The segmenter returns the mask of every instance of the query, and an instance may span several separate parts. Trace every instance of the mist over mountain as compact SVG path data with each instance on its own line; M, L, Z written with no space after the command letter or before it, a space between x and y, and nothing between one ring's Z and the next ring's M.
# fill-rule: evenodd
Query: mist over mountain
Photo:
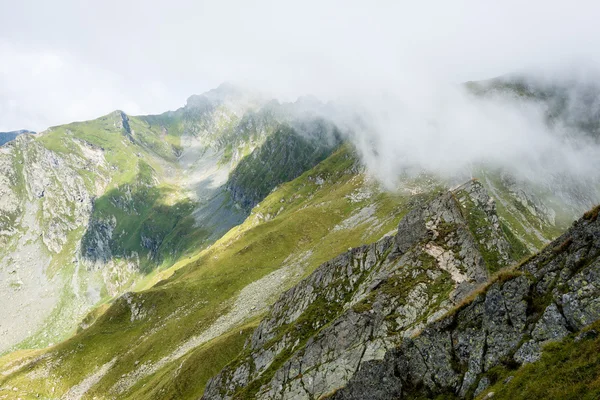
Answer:
M432 174L454 184L481 175L482 169L508 175L522 183L550 193L554 193L566 203L577 203L580 207L589 208L600 200L599 188L600 148L598 126L600 107L600 91L592 75L568 72L513 74L484 81L468 82L463 85L430 85L413 82L410 86L388 87L385 92L353 96L349 99L323 104L310 110L313 114L332 121L356 148L368 171L390 189L394 189L400 177Z
M418 275L429 269L429 278L417 280L429 297L414 293L400 301L406 293L383 291L408 307L384 313L404 315L405 322L393 328L403 333L370 341L357 335L357 344L339 342L343 346L374 346L374 353L351 362L368 363L384 355L376 340L391 341L387 346L398 346L398 339L451 310L479 286L526 255L536 253L567 228L575 218L600 201L598 137L594 123L599 93L579 80L554 80L551 85L521 74L423 92L390 91L383 96L356 96L351 101L323 102L311 95L289 102L269 98L263 93L227 82L206 93L189 97L184 107L157 115L131 116L119 110L94 120L53 127L36 135L21 135L2 148L1 257L0 281L3 304L0 321L3 379L20 393L50 394L35 376L49 376L65 398L126 395L162 398L159 392L140 389L148 379L172 393L180 384L174 365L189 363L185 379L202 376L197 385L184 384L183 397L218 398L229 380L227 369L216 375L229 362L266 364L261 351L274 351L290 363L311 346L303 342L346 315L343 311L379 297L376 288L357 286L342 296L359 296L345 304L334 284L320 275L332 273L332 266L345 268L346 257L376 259L386 267L372 277L352 277L359 281L383 274L405 288L411 279L398 277L397 262L410 264ZM262 316L291 287L303 294L302 277L314 271L309 280L323 291L287 335L301 328L300 351L274 339L254 345L249 360L242 345ZM279 380L275 365L249 377L253 391L233 389L234 397L264 398L268 385L296 385L297 380ZM402 219L395 241L413 243L402 261L384 262L387 253L401 255L407 247L389 251L391 233ZM355 378L352 373L321 381L325 388L343 388ZM44 360L13 355L16 350L48 348ZM342 361L315 358L315 369L337 368ZM364 249L335 257L349 248L376 241L373 255ZM412 310L415 304L429 304L426 313L417 318ZM306 398L292 390L275 398ZM412 235L434 238L429 242L412 242ZM330 301L344 306L323 313ZM72 345L86 350L72 359ZM209 354L218 354L219 361L204 363ZM163 342L174 335L179 337L166 347ZM282 316L269 320L279 327Z
M74 0L44 1L0 2L0 169L0 399L135 400L192 399L219 400L380 400L600 399L600 43L598 2L474 2L430 3L333 1L321 2L174 0L167 3L115 0L84 4Z

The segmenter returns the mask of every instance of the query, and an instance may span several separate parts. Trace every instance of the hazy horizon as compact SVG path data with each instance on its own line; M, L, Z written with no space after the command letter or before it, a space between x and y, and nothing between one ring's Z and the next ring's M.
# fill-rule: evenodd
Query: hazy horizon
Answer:
M309 94L328 100L396 90L415 85L451 85L470 80L478 80L523 70L542 70L582 63L598 66L600 37L596 32L595 17L600 14L600 4L589 2L563 4L556 2L485 2L465 1L449 4L423 3L418 5L386 1L368 4L352 1L286 3L271 1L248 3L236 1L212 2L173 1L166 4L112 0L91 5L69 0L47 3L30 0L16 3L6 1L0 2L0 12L6 17L0 28L0 55L3 61L0 72L0 131L27 129L39 131L53 125L94 118L116 109L132 114L153 114L181 107L188 96L205 92L225 81L235 82L259 89L283 100Z

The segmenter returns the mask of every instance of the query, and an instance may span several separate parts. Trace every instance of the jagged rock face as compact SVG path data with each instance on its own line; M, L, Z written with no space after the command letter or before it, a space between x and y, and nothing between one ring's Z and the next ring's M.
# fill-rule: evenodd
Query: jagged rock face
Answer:
M473 201L493 219L493 206L477 183L470 185L411 213L401 222L395 239L386 238L376 244L351 251L322 266L310 277L283 295L257 329L242 358L224 370L208 384L204 399L253 397L271 399L309 399L326 397L336 399L377 399L427 397L450 392L459 397L468 397L482 392L491 383L487 372L499 363L522 364L539 360L544 343L558 340L600 319L600 261L600 222L597 209L588 214L542 252L515 269L505 270L476 297L444 316L454 305L453 296L464 297L469 290L459 292L464 273L467 282L476 283L486 278L485 262L476 244L463 242L452 252L464 255L455 266L460 273L452 274L439 257L429 266L423 257L430 254L432 246L455 246L461 236L461 227L451 233L453 239L440 242L440 224L461 223L461 207L454 207L450 201ZM506 245L499 233L494 242L499 249Z
M540 254L492 284L472 301L454 313L431 325L420 336L405 339L401 345L391 351L381 360L362 365L347 386L334 394L333 399L374 399L405 398L416 394L433 395L445 392L452 392L462 397L483 391L491 380L485 374L498 363L525 363L539 360L543 344L561 339L600 319L600 289L597 284L600 272L600 223L596 215L591 214L577 222L569 231L555 241Z
M90 221L90 229L88 229L88 236L87 241L84 241L84 246L82 252L89 261L90 265L95 269L100 269L102 266L110 261L112 254L110 247L110 243L116 223L116 217L104 220L100 220L94 219Z
M53 152L48 150L30 137L22 137L4 149L2 161L3 178L8 178L10 185L5 195L6 200L2 209L4 216L12 214L16 218L19 213L23 212L25 203L37 203L40 208L39 220L43 222L39 229L44 243L49 251L53 253L59 253L66 242L66 237L69 232L86 224L91 211L93 193L89 193L85 183L78 170L82 168L88 168L101 176L103 172L104 162L102 158L97 160L84 158L73 155L62 157Z
M499 226L493 201L478 182L473 181L412 211L402 220L394 237L386 237L377 243L352 250L319 267L313 274L281 297L255 331L242 357L208 383L204 398L209 399L245 397L272 399L287 398L300 399L319 398L345 386L361 366L374 360L382 360L388 352L441 316L477 286L486 281L493 266L487 264L492 261L504 266L514 262L508 250L509 245ZM470 220L476 217L483 219L479 226Z

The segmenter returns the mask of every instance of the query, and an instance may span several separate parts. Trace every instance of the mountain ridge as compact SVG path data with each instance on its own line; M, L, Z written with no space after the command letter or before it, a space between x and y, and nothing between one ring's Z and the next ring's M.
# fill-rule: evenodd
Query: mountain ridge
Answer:
M345 379L343 371L353 371L363 362L378 358L393 342L387 342L395 336L386 332L419 331L418 321L438 316L465 297L499 268L517 261L510 254L510 245L502 230L491 199L479 183L472 181L440 196L408 213L401 221L395 236L387 237L374 244L353 250L318 268L312 275L289 292L284 293L254 333L251 344L251 361L243 363L235 369L225 372L242 391L232 398L302 398L319 397L332 390ZM208 384L205 398L229 398L229 384L218 385L219 375ZM315 332L315 336L297 338L297 331ZM390 324L384 314L381 318L375 317L380 313L395 314L395 319ZM279 332L281 324L292 326L292 330ZM338 339L326 340L328 330ZM256 371L244 380L254 363ZM266 385L268 389L256 386L255 379ZM488 228L476 223L476 219L487 222ZM262 376L269 373L273 381ZM274 363L281 367L273 372ZM409 289L412 281L416 292ZM317 304L324 309L313 310ZM226 395L219 395L227 387ZM283 353L290 359L281 358ZM313 389L308 390L307 381Z
M345 399L362 398L367 387L370 398L406 397L415 392L431 395L441 394L448 389L461 397L482 394L494 381L484 374L493 366L502 363L508 366L513 359L518 365L539 361L545 344L562 340L573 332L578 332L600 319L600 313L597 306L600 293L593 283L597 272L599 251L598 206L574 223L573 227L557 239L542 252L526 260L514 269L505 272L489 283L483 291L458 307L448 316L435 323L420 335L385 358L382 363L396 363L399 367L372 365L362 370L348 388L333 395L332 399ZM430 361L417 359L424 346L428 347ZM458 354L458 367L447 350L452 347ZM481 325L482 342L472 340ZM386 383L377 390L372 384L382 380ZM452 345L444 332L451 332ZM386 376L381 376L381 371L387 371ZM401 372L389 374L399 368Z
M542 354L542 345L559 341L600 319L600 293L593 284L600 253L598 214L599 206L587 213L569 230L538 254L527 258L511 269L503 269L482 287L446 310L438 309L423 328L390 333L399 336L399 343L380 346L379 357L375 348L355 349L356 343L369 343L375 335L365 327L374 326L384 318L390 297L376 300L367 308L359 307L361 300L341 301L346 313L325 323L325 328L320 327L322 317L303 318L303 313L308 311L305 298L311 299L314 291L298 286L282 296L256 330L244 354L250 354L249 361L236 361L209 382L203 399L256 398L278 399L327 398L339 399L388 398L412 398L416 393L431 398L447 392L460 399L483 393L488 386L496 382L484 373L499 363L520 365L537 361ZM368 264L374 267L374 256L389 260L394 253L411 247L421 236L425 226L435 231L433 225L424 224L423 228L416 228L417 219L408 214L400 224L396 238L382 241L373 246L353 250L351 254L365 253ZM322 289L336 291L334 280L326 274L345 273L348 258L342 254L321 272L317 270L306 282L312 281ZM294 325L313 324L309 331L315 338L296 340L294 335L269 333L268 325L273 323ZM334 297L321 302L316 300L307 302L326 308L340 302ZM391 240L395 240L398 248L389 253L384 250ZM367 283L373 292L380 288L382 283ZM397 282L410 293L406 278ZM367 311L369 316L363 324L360 319L360 313ZM403 296L393 285L390 289L394 296ZM305 332L305 328L298 326L289 332ZM472 324L484 324L480 330ZM414 298L405 305L416 304ZM283 311L288 317L276 315ZM348 263L348 275L353 273Z
M19 231L17 237L6 239L13 243L27 231L39 230L43 241L29 247L30 254L43 254L37 263L19 255L20 245L8 246L3 255L5 265L17 262L18 268L11 270L15 278L6 278L8 302L19 303L13 297L22 296L22 306L36 307L26 292L46 285L52 294L42 309L32 310L28 328L23 332L39 330L43 319L48 319L51 308L58 312L68 303L62 317L50 319L52 323L24 345L53 343L51 337L62 336L86 308L104 301L145 280L144 276L161 265L170 265L186 253L206 246L243 220L249 211L238 207L224 189L230 170L242 159L261 146L283 121L267 110L264 120L257 120L250 108L243 118L222 103L229 98L218 88L214 93L212 106L197 113L189 107L157 116L129 116L121 111L114 111L96 120L52 127L29 140L16 140L3 149L5 180L12 182L4 187L4 232ZM328 146L320 157L301 165L285 179L293 178L331 152L334 147ZM1 328L3 338L12 330L10 337L25 339L18 327ZM276 178L266 184L266 191L253 201L259 200L281 181ZM51 290L44 275L60 274ZM44 163L34 173L28 165L23 170L23 155L29 164ZM23 219L25 213L37 215L26 225ZM292 142L287 140L279 143L281 149ZM65 327L55 326L56 321L65 321ZM236 104L240 111L251 106ZM233 91L233 101L240 91ZM263 168L270 168L267 160ZM71 180L77 188L69 186Z
M309 98L290 103L260 100L236 103L239 92L226 86L210 94L193 96L183 108L152 116L130 116L118 110L96 120L54 127L35 137L22 136L0 151L1 226L7 246L0 257L0 281L10 285L0 294L27 299L35 289L52 293L54 302L37 321L46 326L12 349L47 348L9 353L0 358L0 395L6 386L19 397L35 396L74 398L199 398L207 384L224 366L251 365L256 354L262 367L236 379L251 379L251 389L233 395L266 393L270 380L298 393L329 393L315 384L308 390L299 387L302 377L288 375L287 365L297 365L301 351L309 351L316 366L303 376L319 378L329 390L352 379L353 364L381 360L397 342L398 332L412 324L415 334L460 302L486 280L526 254L535 253L560 234L593 196L594 181L581 191L573 181L560 187L536 184L505 171L478 164L466 172L480 179L457 187L466 176L443 179L430 172L399 175L395 191L380 185L365 167L351 137L322 115L331 107ZM354 350L367 346L366 357L351 357L339 366L335 358L320 364L318 347L333 326L361 327L365 320L380 320L377 339L356 343ZM316 300L289 318L262 318L285 308L276 300L313 278L313 292L288 305L290 310L317 295ZM365 338L358 334L338 342L335 352L354 354L343 346ZM343 271L358 279L335 279L320 287L314 276L341 276ZM225 373L210 381L206 396L222 394L218 386ZM387 319L380 315L382 304L400 309ZM40 257L28 259L16 251L20 248ZM398 243L399 222L402 230L406 243ZM408 267L395 268L389 255ZM4 332L11 320L0 319Z

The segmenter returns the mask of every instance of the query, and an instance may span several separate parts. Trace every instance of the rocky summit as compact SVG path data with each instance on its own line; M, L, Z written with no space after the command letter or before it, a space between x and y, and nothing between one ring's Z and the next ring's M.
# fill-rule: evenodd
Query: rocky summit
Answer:
M340 109L310 97L283 104L227 83L204 94L191 96L182 108L156 115L133 116L118 110L97 119L53 127L34 135L21 134L0 148L0 399L368 399L599 398L600 366L599 210L600 176L549 174L542 181L484 160L454 174L409 167L384 183L369 167L370 153L357 130L339 122ZM547 125L585 131L568 139L589 147L598 141L597 126L583 112L580 119L568 119L567 89L561 86L532 86L517 78L466 84L472 102L499 96L508 101L516 97L544 106ZM587 91L577 109L597 106Z

